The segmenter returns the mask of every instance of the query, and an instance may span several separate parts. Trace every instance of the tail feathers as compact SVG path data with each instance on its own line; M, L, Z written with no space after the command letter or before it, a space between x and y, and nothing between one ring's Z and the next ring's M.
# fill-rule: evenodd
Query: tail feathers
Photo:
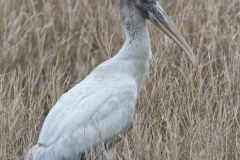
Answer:
M30 149L26 155L24 160L39 160L37 158L40 151L41 151L42 147L38 144L35 145Z

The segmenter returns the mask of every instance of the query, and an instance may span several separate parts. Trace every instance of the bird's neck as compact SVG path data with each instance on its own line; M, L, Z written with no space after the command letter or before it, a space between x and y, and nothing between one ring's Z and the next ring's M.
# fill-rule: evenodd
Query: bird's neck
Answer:
M148 62L151 57L151 46L150 41L148 28L146 24L142 24L138 26L136 24L134 31L130 31L126 29L125 28L126 39L124 44L120 51L119 50L118 56L120 59L138 61L144 63Z
M125 42L123 46L120 50L117 55L112 58L107 62L112 70L117 71L118 71L133 78L137 81L139 88L140 88L142 82L149 67L149 63L151 56L151 48L148 27L146 21L139 13L139 11L131 5L126 5L128 4L124 2L126 1L121 0L120 7L120 11L125 30L126 38Z
M122 0L120 2L120 11L124 27L126 38L125 42L122 48L119 53L119 56L126 59L131 60L136 60L140 61L145 64L147 62L148 62L151 55L151 48L148 27L146 23L146 19L142 16L140 14L137 8L132 4L131 5Z
M146 23L144 21L143 23L139 23L134 25L134 28L131 30L125 26L126 39L124 45L116 56L118 60L122 61L124 70L125 72L126 73L134 77L138 83L140 88L143 79L144 79L145 75L148 70L149 66L149 62L151 58L151 48L149 34L148 28Z

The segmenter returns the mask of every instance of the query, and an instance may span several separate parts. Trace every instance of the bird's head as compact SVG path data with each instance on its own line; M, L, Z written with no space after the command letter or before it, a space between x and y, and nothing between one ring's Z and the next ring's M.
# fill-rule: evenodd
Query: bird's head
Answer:
M186 41L178 30L174 23L164 10L160 5L158 1L159 0L120 0L120 6L122 7L121 12L123 18L130 13L126 13L124 12L128 12L132 13L132 17L133 15L139 19L145 20L149 20L161 30L178 44L187 54L190 58L193 64L195 65L197 64L197 60L193 53L192 49L189 46Z

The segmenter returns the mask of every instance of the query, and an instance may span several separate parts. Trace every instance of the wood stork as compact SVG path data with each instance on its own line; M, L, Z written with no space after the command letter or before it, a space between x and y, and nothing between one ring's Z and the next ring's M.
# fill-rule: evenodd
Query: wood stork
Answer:
M75 160L79 159L84 151L101 143L110 139L116 134L130 127L138 94L141 88L141 84L148 69L151 56L151 48L148 28L145 20L149 20L175 41L188 55L193 63L196 64L196 59L191 49L177 29L171 19L166 13L156 0L120 0L120 11L125 30L126 38L124 45L116 55L110 59L104 62L94 69L87 77L61 97L49 113L44 122L37 144L31 148L27 154L26 159L31 160Z

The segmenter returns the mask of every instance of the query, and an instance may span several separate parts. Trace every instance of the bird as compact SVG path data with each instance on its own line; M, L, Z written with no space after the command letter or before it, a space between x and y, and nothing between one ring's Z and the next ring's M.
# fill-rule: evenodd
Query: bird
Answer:
M105 141L111 140L112 137L131 127L136 103L143 82L146 75L149 71L149 67L152 55L148 24L147 21L151 22L168 36L184 50L194 65L197 65L197 59L194 55L192 50L175 25L173 21L167 14L161 6L159 0L119 0L120 15L123 23L125 34L125 41L118 53L111 58L100 64L86 77L67 92L63 94L50 111L43 123L37 143L30 149L26 155L26 160L78 160L85 151L100 144Z

